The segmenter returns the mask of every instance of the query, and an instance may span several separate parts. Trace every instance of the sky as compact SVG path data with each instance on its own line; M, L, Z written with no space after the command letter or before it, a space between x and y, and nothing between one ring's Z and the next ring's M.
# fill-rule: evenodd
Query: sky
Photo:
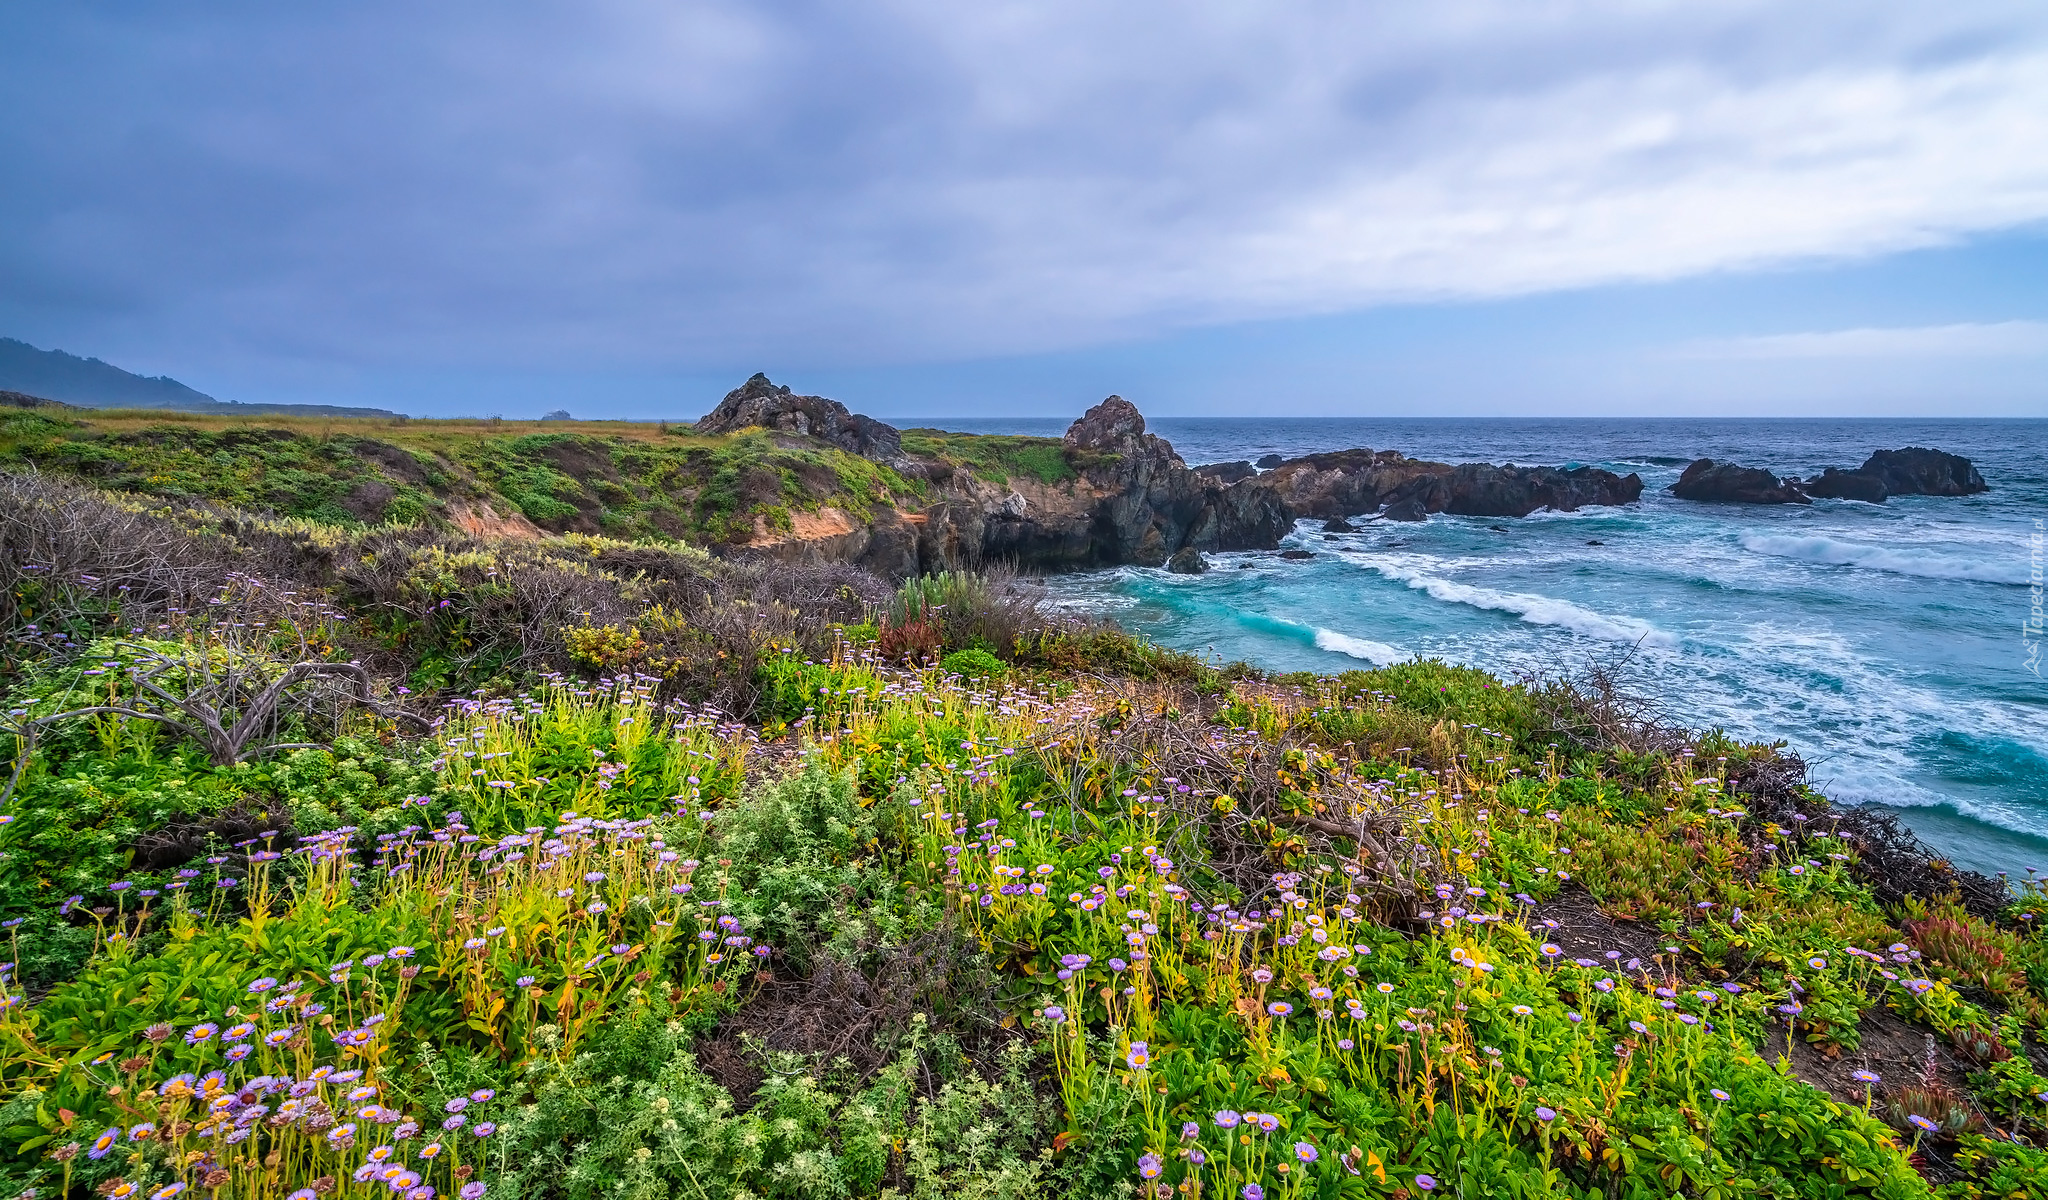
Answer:
M368 404L426 415L696 417L753 371L883 416L1068 415L1115 391L1157 415L2048 415L2048 8L2035 1L1436 0L1424 5L1244 0L800 3L675 0L309 4L12 0L0 14L0 334L177 379L222 399Z

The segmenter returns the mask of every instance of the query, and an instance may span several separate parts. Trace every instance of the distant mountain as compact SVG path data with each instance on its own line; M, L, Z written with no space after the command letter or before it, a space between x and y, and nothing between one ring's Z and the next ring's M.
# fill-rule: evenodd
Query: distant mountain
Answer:
M217 400L166 376L148 377L136 375L95 358L82 358L60 350L43 350L16 339L0 337L0 390L21 392L82 407L155 409L208 414L263 414L389 418L400 415L389 410L322 405L245 403Z

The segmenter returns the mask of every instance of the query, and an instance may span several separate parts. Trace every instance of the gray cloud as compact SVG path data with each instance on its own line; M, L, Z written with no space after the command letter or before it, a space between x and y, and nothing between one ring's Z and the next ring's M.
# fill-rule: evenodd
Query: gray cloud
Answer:
M493 366L707 369L766 361L837 366L1023 353L1140 337L1191 325L1344 310L1388 301L1499 296L1911 248L2048 217L2048 14L2024 3L1439 3L1430 6L883 2L860 6L637 1L405 5L374 1L317 12L279 5L101 6L22 2L0 12L1 320L12 333L171 363L232 356L293 369Z

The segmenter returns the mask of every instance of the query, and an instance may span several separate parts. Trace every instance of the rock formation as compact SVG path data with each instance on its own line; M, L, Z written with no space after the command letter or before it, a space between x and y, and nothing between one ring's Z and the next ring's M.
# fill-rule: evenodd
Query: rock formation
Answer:
M713 410L695 424L697 432L710 434L731 433L753 426L817 439L848 452L888 465L902 474L918 476L924 472L922 466L904 454L897 429L870 417L852 413L841 403L824 397L795 394L789 387L774 385L764 373L756 373L739 388L729 392Z
M1869 457L1857 473L1878 479L1890 495L1960 496L1985 492L1989 488L1968 458L1933 449L1920 447L1907 447L1897 450L1878 450Z
M1845 471L1832 467L1806 481L1805 490L1810 497L1853 500L1871 503L1884 503L1890 491L1880 477L1857 471Z
M1691 463L1669 490L1680 499L1707 502L1768 504L1787 503L1811 503L1800 481L1795 478L1781 479L1770 471L1702 458Z
M1545 507L1568 512L1589 505L1620 505L1638 500L1643 486L1638 475L1621 476L1596 468L1522 467L1475 463L1457 465L1410 459L1396 452L1359 449L1305 456L1280 463L1255 481L1278 492L1294 516L1329 520L1386 509L1386 520L1421 520L1426 513L1443 512L1461 515L1522 517Z

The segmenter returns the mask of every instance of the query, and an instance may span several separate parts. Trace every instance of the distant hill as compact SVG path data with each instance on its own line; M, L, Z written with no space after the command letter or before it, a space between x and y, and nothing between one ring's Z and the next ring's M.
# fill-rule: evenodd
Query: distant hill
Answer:
M388 418L400 415L383 409L321 405L244 403L218 400L166 376L148 377L136 375L95 358L82 358L60 350L43 350L16 339L0 337L0 390L14 391L82 407L155 409L208 414L261 414Z

